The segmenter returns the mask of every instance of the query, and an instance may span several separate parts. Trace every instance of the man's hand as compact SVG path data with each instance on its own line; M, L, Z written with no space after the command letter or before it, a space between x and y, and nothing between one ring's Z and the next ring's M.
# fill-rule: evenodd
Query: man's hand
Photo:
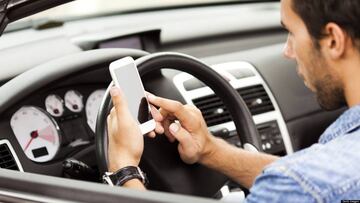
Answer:
M120 169L127 166L138 166L143 152L144 144L144 139L137 122L135 121L130 112L126 101L124 98L124 96L119 88L113 87L110 91L114 107L112 109L107 119L108 133L109 141L108 152L109 166L108 164L109 171L114 172ZM147 136L153 138L155 137L156 133L163 134L164 130L160 122L156 122L156 126L155 131L149 133ZM156 121L160 121L163 119L160 113L156 109L155 107L151 106L151 112L153 117Z
M109 161L108 165L109 171L114 172L124 167L129 166L138 166L141 157L143 152L144 140L143 136L139 128L137 123L132 116L128 108L127 103L120 89L115 87L110 90L114 107L112 109L108 117L107 116L108 132L109 145L108 148L108 157Z
M160 107L159 111L162 116L161 120L155 118L156 122L161 122L166 135L170 141L179 140L178 150L183 161L190 164L198 162L208 167L221 172L242 185L248 188L250 188L256 178L261 172L265 166L277 159L277 157L265 154L249 152L233 146L221 139L213 137L209 132L200 110L193 106L189 105L183 105L179 102L163 98L148 94L148 98L149 102L156 106ZM175 122L177 119L179 123Z
M194 106L190 105L183 105L179 102L155 96L151 94L148 94L148 98L149 102L156 106L160 107L159 111L162 117L161 119L154 119L158 122L161 122L163 129L164 127L165 134L172 143L175 139L179 141L178 150L182 159L185 163L192 164L198 162L202 162L207 156L211 154L212 150L212 144L214 139L212 135L208 132L207 126L202 115L201 111ZM174 122L177 120L178 122Z

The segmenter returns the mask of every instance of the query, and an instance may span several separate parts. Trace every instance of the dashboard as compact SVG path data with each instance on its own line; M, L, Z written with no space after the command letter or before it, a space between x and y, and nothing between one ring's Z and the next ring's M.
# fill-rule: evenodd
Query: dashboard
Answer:
M21 154L25 154L27 159L31 160L35 165L62 162L81 150L94 144L96 117L107 86L111 80L106 66L99 66L95 70L80 74L75 77L66 79L60 82L54 82L48 87L42 89L30 95L12 108L7 112L12 132L18 144L17 150L21 149ZM244 99L249 108L259 132L262 148L265 152L281 156L294 152L286 125L277 102L270 89L255 67L248 62L237 61L213 65L212 68L228 80ZM221 99L216 96L210 88L189 74L166 70L156 79L145 79L144 84L147 90L169 97L166 92L159 90L157 83L162 80L166 83L173 93L178 92L177 100L181 100L185 103L195 105L201 110L209 128L213 135L220 137L237 146L241 146L234 124ZM106 75L99 80L97 75ZM86 84L77 84L81 81Z
M61 177L67 177L64 171L65 163L68 159L75 159L87 165L96 172L97 168L95 149L95 130L97 113L106 89L111 81L108 66L115 58L117 52L125 51L133 54L136 58L149 53L164 51L176 51L197 57L219 73L231 84L245 101L252 115L258 131L262 150L266 153L282 156L295 152L313 144L324 130L344 109L331 112L322 111L311 92L306 89L296 72L296 64L282 58L281 53L287 33L279 26L278 3L256 4L191 8L104 17L81 21L69 22L64 28L55 28L39 32L27 30L4 35L0 44L0 55L3 67L13 67L0 69L1 96L0 101L0 150L5 158L0 163L0 167ZM218 96L209 88L191 75L172 70L165 69L158 73L142 79L146 90L160 96L197 106L202 112L209 128L213 135L224 139L235 146L242 146L229 113ZM103 56L104 60L98 61L90 54L107 50L110 57ZM28 90L19 95L13 95L11 91L28 86ZM215 22L212 26L202 24L205 17ZM21 79L21 73L27 73L33 77ZM78 55L82 57L79 63L71 64ZM78 70L73 69L75 65L83 67ZM134 22L133 26L127 27L130 21ZM37 36L36 40L29 41L33 36ZM19 83L12 83L13 78ZM10 105L8 101L16 101ZM239 22L234 19L244 19Z

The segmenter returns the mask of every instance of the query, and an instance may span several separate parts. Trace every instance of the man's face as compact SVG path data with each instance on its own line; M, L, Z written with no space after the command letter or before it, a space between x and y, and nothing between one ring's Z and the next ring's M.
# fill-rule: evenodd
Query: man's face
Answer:
M283 26L289 31L288 38L284 50L285 57L295 60L298 66L297 69L299 76L303 79L306 86L311 90L316 93L317 99L320 105L325 109L329 110L341 107L345 102L345 98L342 83L338 75L331 66L329 60L324 57L320 43L320 48L316 47L303 21L292 9L292 0L281 0L281 17Z

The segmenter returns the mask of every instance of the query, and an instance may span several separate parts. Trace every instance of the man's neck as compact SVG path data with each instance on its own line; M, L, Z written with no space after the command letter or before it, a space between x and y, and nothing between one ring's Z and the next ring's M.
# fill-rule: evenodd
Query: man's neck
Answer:
M343 80L345 95L348 106L350 108L360 104L360 57L357 57L357 60L353 60L349 61L348 62L343 70L344 71Z

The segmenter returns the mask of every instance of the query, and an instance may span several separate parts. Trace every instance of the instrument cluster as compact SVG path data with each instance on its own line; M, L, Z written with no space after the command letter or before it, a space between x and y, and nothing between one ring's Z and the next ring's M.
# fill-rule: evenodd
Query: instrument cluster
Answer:
M63 94L48 94L42 102L42 105L22 105L12 116L10 122L11 128L25 155L31 160L38 163L43 163L53 160L57 157L63 156L67 153L71 152L74 148L90 144L95 132L96 120L100 105L105 93L105 89L98 89L87 95L86 101L80 91L74 89L70 89Z

